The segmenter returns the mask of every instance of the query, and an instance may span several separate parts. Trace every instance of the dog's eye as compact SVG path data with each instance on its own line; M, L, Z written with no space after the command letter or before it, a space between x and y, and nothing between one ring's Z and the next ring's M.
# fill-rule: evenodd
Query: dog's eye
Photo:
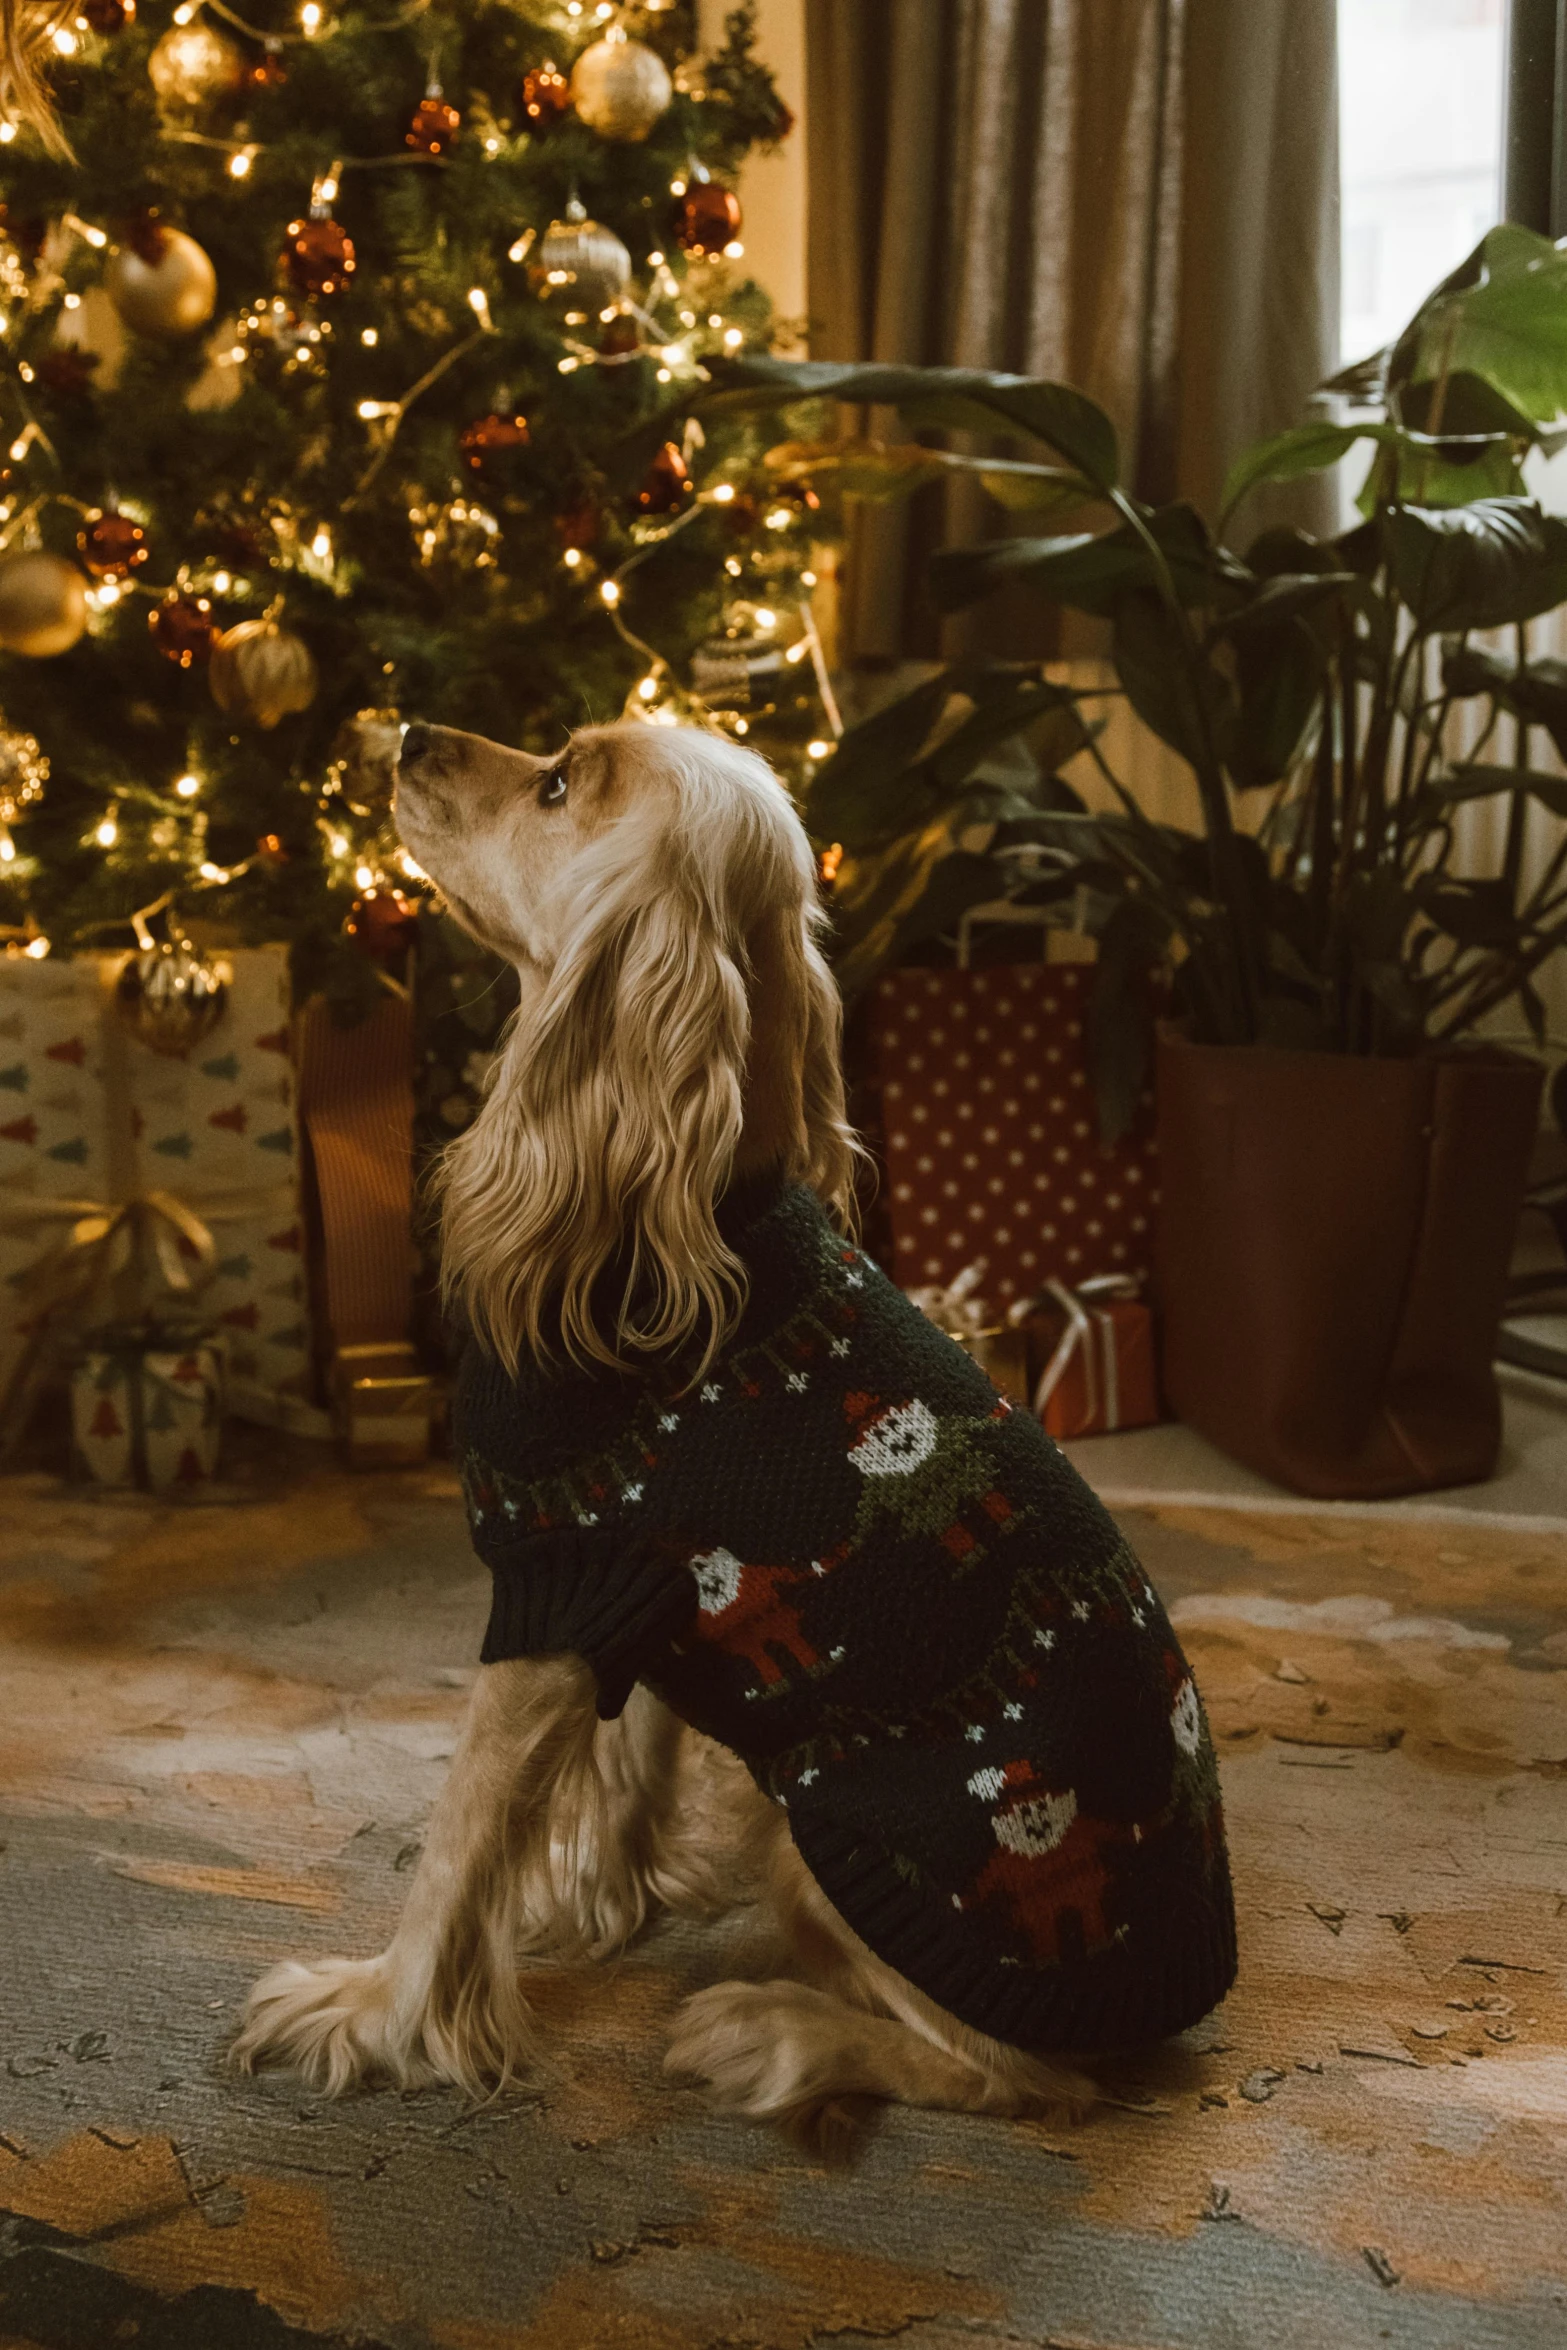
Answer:
M566 796L567 788L565 768L563 764L549 770L541 779L539 789L539 800L542 805L554 805L563 802Z

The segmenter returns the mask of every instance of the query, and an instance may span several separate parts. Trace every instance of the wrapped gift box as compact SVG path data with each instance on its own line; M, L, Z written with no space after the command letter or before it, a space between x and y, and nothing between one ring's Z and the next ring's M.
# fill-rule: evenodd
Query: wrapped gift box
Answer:
M77 1468L96 1484L161 1492L190 1489L210 1482L217 1474L223 1405L223 1364L221 1351L209 1342L169 1345L154 1341L144 1346L126 1345L88 1351L74 1365L71 1378L71 1415Z
M289 1045L287 949L270 946L228 951L229 994L221 1021L182 1060L156 1054L132 1037L114 1008L113 991L125 955L80 957L68 962L0 959L0 1389L28 1342L30 1273L70 1220L69 1202L112 1205L155 1190L174 1193L209 1225L217 1245L217 1268L201 1294L201 1309L226 1349L228 1408L248 1418L320 1428L310 1405L311 1353L300 1205L300 1156Z
M1111 1147L1100 1142L1084 1056L1083 1036L1092 968L1040 962L965 969L908 968L883 976L868 1008L868 1043L884 1138L892 1275L903 1287L950 1285L970 1263L981 1260L986 1305L996 1311L1037 1293L1052 1277L1067 1284L1108 1271L1147 1275L1159 1181L1150 1097L1131 1133Z
M1033 1407L1047 1430L1057 1441L1149 1425L1161 1418L1152 1314L1129 1278L1112 1276L1086 1280L1076 1291L1054 1282L1040 1299L1013 1309L1013 1318L1026 1342Z

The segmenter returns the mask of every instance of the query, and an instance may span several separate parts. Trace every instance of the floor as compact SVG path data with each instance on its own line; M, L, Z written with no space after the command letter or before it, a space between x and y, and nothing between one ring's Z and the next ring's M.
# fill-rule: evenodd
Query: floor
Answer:
M1177 1429L1079 1447L1163 1589L1204 1689L1220 1748L1241 1915L1243 1973L1226 2007L1179 2043L1110 2077L1120 2101L1077 2129L891 2112L848 2173L828 2173L662 2079L660 2042L678 1998L730 1968L732 1938L664 1929L614 1970L536 1978L551 2053L519 2092L475 2108L453 2093L369 2094L331 2107L286 2078L235 2079L221 2059L246 1984L280 1954L373 1949L395 1915L468 1684L486 1600L445 1470L354 1478L307 1450L241 1453L226 1492L199 1507L85 1495L36 1476L0 1485L0 2350L281 2350L325 2342L413 2350L815 2350L830 2343L895 2340L913 2350L1362 2350L1561 2350L1567 2322L1567 1409L1539 1382L1509 1382L1509 1456L1499 1485L1425 1510L1305 1508L1252 1486Z

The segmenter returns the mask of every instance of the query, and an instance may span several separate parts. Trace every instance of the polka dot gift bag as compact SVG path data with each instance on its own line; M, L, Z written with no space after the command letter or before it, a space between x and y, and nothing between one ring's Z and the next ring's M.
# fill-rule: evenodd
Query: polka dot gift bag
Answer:
M1040 962L961 968L905 968L879 979L867 1012L870 1056L885 1141L884 1209L891 1228L890 1273L906 1289L949 1286L981 1259L984 1305L999 1316L1058 1282L1068 1290L1112 1273L1147 1280L1159 1179L1151 1095L1127 1137L1108 1146L1099 1137L1083 1046L1091 967Z

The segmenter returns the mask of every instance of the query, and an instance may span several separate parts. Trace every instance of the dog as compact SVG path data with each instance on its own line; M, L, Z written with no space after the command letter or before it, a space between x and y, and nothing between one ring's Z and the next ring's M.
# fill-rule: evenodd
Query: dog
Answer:
M477 1685L399 1926L379 1956L280 1965L254 1987L233 2053L241 2066L286 2063L332 2093L371 2078L482 2089L510 2079L539 2046L519 1956L603 1957L623 1948L659 1910L711 1916L756 1890L780 1963L768 1979L722 1982L684 2002L665 2059L725 2107L828 2153L844 2148L868 2099L1018 2116L1094 2102L1085 2060L1196 2022L1234 1975L1234 1923L1212 1751L1189 1670L1141 1568L1054 1446L866 1260L848 1232L859 1148L845 1118L838 995L822 953L814 855L787 793L763 760L714 732L633 722L583 729L552 759L439 727L408 728L396 777L400 835L460 922L519 972L521 999L481 1112L442 1166L444 1279L466 1336L455 1423L472 1530L497 1592Z

